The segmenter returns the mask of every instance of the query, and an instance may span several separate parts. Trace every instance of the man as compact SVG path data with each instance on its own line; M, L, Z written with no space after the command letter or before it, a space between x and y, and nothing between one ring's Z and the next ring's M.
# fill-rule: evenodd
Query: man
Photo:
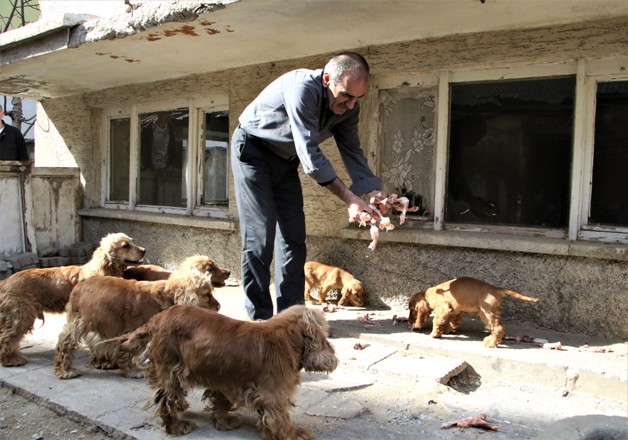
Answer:
M298 69L284 74L267 86L243 112L232 138L232 162L242 241L242 275L247 313L252 320L269 319L273 314L273 305L270 293L270 266L275 250L275 279L277 312L296 304L304 304L304 265L306 258L306 233L302 190L298 173L299 163L303 166L304 172L329 190L347 205L350 221L356 221L362 211L374 216L373 210L359 196L381 191L382 181L372 173L361 149L358 134L359 109L358 100L366 94L369 81L369 66L360 54L350 52L334 56L322 70ZM333 135L353 184L349 189L337 176L331 164L319 148L319 144Z
M0 160L25 161L30 161L24 138L20 130L13 126L3 122L4 114L3 107L0 105Z

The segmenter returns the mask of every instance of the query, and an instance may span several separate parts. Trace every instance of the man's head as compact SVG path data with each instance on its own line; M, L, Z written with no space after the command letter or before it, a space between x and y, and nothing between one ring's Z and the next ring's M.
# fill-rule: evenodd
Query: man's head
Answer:
M359 99L365 95L368 89L369 75L370 70L367 61L359 54L352 52L346 52L334 56L326 65L323 74L323 85L328 88L329 107L334 113L339 115L343 114L348 110L353 109Z

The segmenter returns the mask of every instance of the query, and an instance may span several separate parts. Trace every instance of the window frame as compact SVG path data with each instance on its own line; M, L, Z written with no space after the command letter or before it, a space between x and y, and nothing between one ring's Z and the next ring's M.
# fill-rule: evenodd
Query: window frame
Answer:
M227 186L227 203L223 205L199 205L203 188L199 186L202 181L201 174L202 170L201 159L203 152L200 147L204 124L201 120L204 113L218 111L230 111L228 95L224 93L215 93L202 98L188 99L176 99L155 101L127 106L112 107L103 110L101 120L101 183L100 206L106 209L137 212L169 214L180 216L212 217L222 219L229 219L229 190ZM189 116L188 125L188 163L185 171L187 198L187 203L185 207L175 207L152 205L137 205L137 183L139 176L139 115L143 113L172 110L178 108L187 108ZM108 200L111 182L110 145L110 120L130 117L131 131L130 135L129 166L129 202L114 202ZM226 164L229 169L229 159Z

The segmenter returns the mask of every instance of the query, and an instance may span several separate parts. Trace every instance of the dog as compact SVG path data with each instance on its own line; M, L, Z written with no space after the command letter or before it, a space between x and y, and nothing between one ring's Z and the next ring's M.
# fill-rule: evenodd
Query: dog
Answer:
M203 255L196 255L186 259L183 264L188 265L188 267L181 266L179 270L188 270L195 269L201 272L211 274L212 278L212 284L217 287L221 287L225 285L225 281L230 277L230 270L221 267L208 257ZM130 279L151 281L164 280L168 279L173 272L166 269L160 266L151 264L144 264L140 265L127 267L124 272L124 279Z
M104 237L88 262L81 266L68 266L27 269L16 273L0 282L0 362L4 367L24 365L28 360L20 353L19 344L23 337L32 329L36 318L44 320L44 312L63 313L73 288L79 281L95 276L110 276L121 277L126 266L141 263L145 255L145 249L135 244L131 238L122 233L112 233Z
M483 281L469 277L461 277L444 282L412 296L409 301L409 325L411 330L420 329L427 321L432 311L434 312L433 327L430 336L437 339L444 333L452 333L456 331L462 321L463 313L474 313L478 315L491 334L483 339L484 347L495 348L500 343L504 335L505 331L501 316L501 305L505 295L529 302L538 302L538 298L532 298L504 288L494 286Z
M66 310L67 314L65 326L59 336L55 352L55 375L62 379L71 379L80 375L72 366L73 357L82 339L90 348L90 363L93 367L110 369L118 366L125 377L131 377L132 364L130 360L119 356L115 345L100 345L100 341L118 336L132 331L144 324L154 315L176 304L189 304L218 311L221 305L212 295L211 277L194 269L188 270L189 265L181 265L186 270L180 270L172 274L167 280L151 281L140 281L109 277L95 277L81 282L73 289Z
M324 372L332 372L339 363L333 347L327 339L329 327L323 312L300 305L293 306L265 321L253 322L237 320L205 309L177 305L155 316L145 325L128 335L120 337L122 349L134 354L137 363L143 366L145 375L155 392L147 406L157 405L157 411L168 434L181 436L196 429L195 423L180 418L179 413L189 407L186 396L190 387L204 387L203 399L209 402L207 410L211 412L211 419L216 429L223 431L237 428L241 421L229 412L240 406L251 408L258 416L257 427L264 440L312 439L311 431L292 424L290 414L293 396L300 381L300 370Z
M333 289L341 289L341 296L337 304L343 306L351 305L357 307L362 307L367 296L362 284L347 271L339 267L334 266L318 262L311 261L306 263L304 267L305 275L305 290L304 299L314 304L320 304L325 301L329 291ZM319 286L318 295L319 299L314 298L311 294L312 288Z

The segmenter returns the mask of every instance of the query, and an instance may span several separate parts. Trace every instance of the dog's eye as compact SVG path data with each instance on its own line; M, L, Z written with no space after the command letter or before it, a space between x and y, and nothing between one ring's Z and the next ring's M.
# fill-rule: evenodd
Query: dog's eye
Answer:
M128 242L123 242L122 245L123 248L126 248L130 246Z

